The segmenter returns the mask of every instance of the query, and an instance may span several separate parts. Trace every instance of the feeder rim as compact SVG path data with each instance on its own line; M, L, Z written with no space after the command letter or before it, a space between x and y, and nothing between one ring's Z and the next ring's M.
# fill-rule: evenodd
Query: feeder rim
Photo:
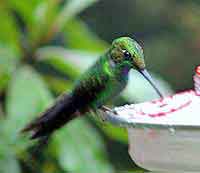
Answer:
M172 129L189 130L200 130L200 125L192 125L174 124L161 124L147 123L137 122L133 122L129 120L125 117L123 117L119 115L117 115L109 111L106 111L105 114L105 120L113 124L114 125L122 127L131 128L144 128L161 129L168 129L172 128Z

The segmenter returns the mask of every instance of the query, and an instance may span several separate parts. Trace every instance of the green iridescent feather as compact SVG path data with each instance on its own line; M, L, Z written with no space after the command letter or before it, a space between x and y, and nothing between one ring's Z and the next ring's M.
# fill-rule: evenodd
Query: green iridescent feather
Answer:
M116 96L123 90L127 83L128 79L128 71L130 68L125 66L124 68L128 68L126 73L121 69L122 67L119 68L113 67L114 65L112 61L108 56L110 56L108 53L103 56L90 68L85 72L77 82L73 91L75 93L79 93L83 91L86 91L80 96L79 94L79 97L83 97L84 94L84 100L85 100L89 99L87 105L89 107L94 109L97 108L103 104L111 98L113 99ZM85 92L90 92L90 94L85 94Z

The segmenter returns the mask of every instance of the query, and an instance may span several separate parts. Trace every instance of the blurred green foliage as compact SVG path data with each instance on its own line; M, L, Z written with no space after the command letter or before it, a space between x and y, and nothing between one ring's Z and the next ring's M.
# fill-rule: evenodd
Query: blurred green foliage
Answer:
M51 139L49 145L39 149L34 141L28 140L28 136L20 134L20 130L29 122L52 103L55 97L64 92L70 91L76 78L90 65L95 61L97 57L107 49L112 39L124 35L136 37L145 42L145 53L148 66L155 74L154 76L163 93L168 94L174 89L183 89L192 85L191 76L193 68L199 61L199 12L200 4L196 1L134 0L117 1L111 0L104 1L92 0L0 0L0 124L0 173L8 173L43 172L47 173L60 172L92 172L96 173L113 172L124 170L135 172L143 172L143 170L137 167L128 156L127 135L126 130L103 123L89 116L75 120L56 132ZM151 99L157 97L152 88L137 73L133 72L129 75L131 81L121 97L111 104L117 105L129 102L137 102ZM161 74L171 85L162 79ZM96 33L105 40L99 38Z

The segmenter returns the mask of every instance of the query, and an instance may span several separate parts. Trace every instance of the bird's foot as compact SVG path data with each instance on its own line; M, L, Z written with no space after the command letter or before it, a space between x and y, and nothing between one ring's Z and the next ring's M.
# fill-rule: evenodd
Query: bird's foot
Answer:
M113 113L115 115L117 115L117 112L114 110L108 107L103 105L100 109L102 111L101 116L104 118L102 118L105 122L106 118L106 114L104 113L108 112Z
M102 111L106 112L109 111L107 112L111 112L115 114L116 114L118 113L114 110L108 107L103 105L101 108Z
M110 112L114 114L116 114L118 113L114 110L113 110L110 108L106 106L102 106L97 110L90 110L91 115L98 117L102 122L105 122L106 118L106 114L104 113L109 112Z

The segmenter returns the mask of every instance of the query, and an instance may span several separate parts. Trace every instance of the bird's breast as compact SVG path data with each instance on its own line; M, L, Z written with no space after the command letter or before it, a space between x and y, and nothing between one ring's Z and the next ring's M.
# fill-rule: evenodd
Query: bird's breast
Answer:
M105 87L104 85L104 90L100 90L102 91L98 93L96 93L96 99L93 103L93 105L98 107L106 103L106 102L114 100L116 96L118 96L120 93L125 87L127 83L127 80L122 80L115 77L112 77L110 78L106 81L104 81Z

